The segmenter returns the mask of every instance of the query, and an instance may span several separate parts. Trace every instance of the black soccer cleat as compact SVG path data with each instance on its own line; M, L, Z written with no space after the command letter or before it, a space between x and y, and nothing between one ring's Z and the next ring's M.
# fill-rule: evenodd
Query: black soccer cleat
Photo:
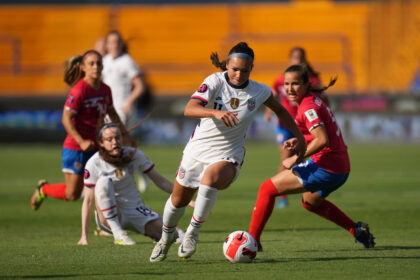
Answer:
M359 221L354 225L355 241L356 242L358 242L362 244L367 248L374 248L375 246L375 240L374 242L375 237L370 233L369 229L368 224Z
M257 241L257 248L258 246L257 252L262 252L263 250L263 248L260 241Z

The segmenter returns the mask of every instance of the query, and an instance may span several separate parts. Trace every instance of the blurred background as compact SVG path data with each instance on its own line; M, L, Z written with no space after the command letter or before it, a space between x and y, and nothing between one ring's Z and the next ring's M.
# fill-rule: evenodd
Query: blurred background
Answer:
M61 142L65 135L61 122L62 109L69 89L63 81L64 62L67 58L93 48L97 39L105 36L111 30L119 30L127 43L130 54L142 70L153 100L146 110L153 110L152 117L135 133L145 143L185 143L196 121L183 118L183 108L189 97L201 84L204 78L217 70L211 64L209 56L215 50L224 58L235 43L246 40L256 53L255 66L251 78L271 86L276 78L288 66L289 50L295 46L303 47L312 66L321 73L321 79L326 85L332 77L339 75L337 84L328 91L332 106L340 123L347 141L386 142L420 142L420 0L361 1L328 0L238 1L216 1L212 0L166 1L128 0L124 1L80 0L50 0L40 1L18 0L0 1L0 142L29 142L40 141ZM274 121L266 124L261 113L249 131L249 138L259 140L274 139Z

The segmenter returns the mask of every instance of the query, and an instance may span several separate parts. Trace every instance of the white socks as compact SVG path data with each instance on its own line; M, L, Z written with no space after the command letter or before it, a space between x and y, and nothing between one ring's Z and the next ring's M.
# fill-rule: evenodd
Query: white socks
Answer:
M189 226L185 234L192 234L197 236L202 225L208 217L216 202L218 193L218 189L208 186L200 184L197 196L195 203L195 207L191 221Z
M166 243L168 242L172 234L175 230L178 223L184 214L186 207L178 208L177 208L173 205L171 200L171 196L170 196L165 205L163 216L163 220L162 235L161 239Z
M100 210L101 210L109 225L114 236L114 238L118 238L124 232L119 222L118 215L118 211L115 199L114 189L112 183L111 179L103 177L100 177L97 182L95 188L95 193L96 201Z

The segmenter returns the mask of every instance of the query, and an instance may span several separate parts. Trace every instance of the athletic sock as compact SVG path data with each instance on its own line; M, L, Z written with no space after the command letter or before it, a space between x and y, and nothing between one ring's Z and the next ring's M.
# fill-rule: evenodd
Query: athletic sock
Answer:
M278 192L270 178L261 184L255 206L253 212L251 221L249 229L249 233L254 237L256 241L260 241L261 234L268 220L272 213L274 207L276 195L277 197Z
M42 193L46 196L49 196L57 199L66 200L66 185L65 183L51 184L45 183L41 188Z
M351 219L336 206L328 200L324 200L319 206L315 207L305 203L302 198L301 202L302 206L306 209L324 218L333 222L339 226L347 230L354 236L354 226L355 222Z
M192 218L189 226L187 229L186 234L191 234L197 236L202 225L208 217L216 202L218 194L218 189L213 187L200 184L197 196L195 203L195 206Z
M100 177L97 181L95 188L95 192L96 202L99 208L103 214L108 223L115 238L119 238L124 231L121 226L118 217L118 212L113 185L112 186L112 181L108 178Z
M184 214L186 207L184 207L176 208L172 203L171 196L170 196L165 205L163 216L162 236L161 239L163 242L167 243L172 234L175 230L178 223Z

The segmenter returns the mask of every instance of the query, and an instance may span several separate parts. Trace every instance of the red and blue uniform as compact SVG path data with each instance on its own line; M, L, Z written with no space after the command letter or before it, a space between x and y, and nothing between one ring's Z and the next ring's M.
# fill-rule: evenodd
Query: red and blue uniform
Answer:
M96 131L99 118L104 118L108 111L108 108L113 104L112 102L111 89L106 85L102 81L98 90L92 87L82 78L70 91L65 103L65 110L71 110L75 115L72 121L76 129L82 138L94 141L96 140ZM62 156L63 162L63 172L68 173L74 173L79 175L83 174L84 167L87 161L95 152L97 150L96 146L93 151L83 152L78 143L68 134L65 140L64 139Z
M328 106L315 94L311 93L307 93L302 100L298 108L295 119L297 125L305 137L308 145L314 138L309 131L321 125L325 127L329 142L328 146L324 147L321 151L311 156L310 160L292 168L293 170L300 178L304 187L312 192L318 191L321 196L325 197L344 183L348 177L350 170L350 162L346 146L342 137L341 131L337 123L334 115Z

